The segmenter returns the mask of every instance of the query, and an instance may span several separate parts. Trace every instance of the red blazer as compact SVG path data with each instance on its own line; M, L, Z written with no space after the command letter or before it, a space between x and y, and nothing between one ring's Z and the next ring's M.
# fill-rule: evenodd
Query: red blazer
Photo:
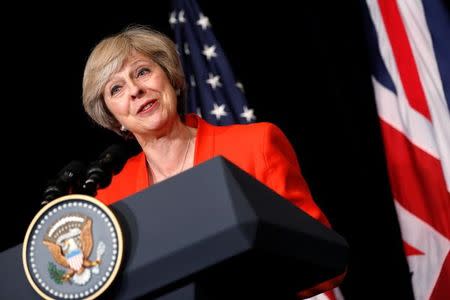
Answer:
M223 156L289 201L307 213L327 226L330 226L325 216L314 202L307 185L301 174L300 168L294 150L286 137L279 128L272 124L263 122L245 125L215 126L211 125L195 115L188 115L186 119L187 125L198 129L195 147L194 166L219 155ZM145 159L145 154L142 152L128 160L121 172L113 177L111 184L106 188L98 191L96 198L108 205L146 188L151 185ZM307 296L316 293L316 288L321 291L333 288L344 277L342 276L330 282L326 282L310 290L302 292L302 296Z

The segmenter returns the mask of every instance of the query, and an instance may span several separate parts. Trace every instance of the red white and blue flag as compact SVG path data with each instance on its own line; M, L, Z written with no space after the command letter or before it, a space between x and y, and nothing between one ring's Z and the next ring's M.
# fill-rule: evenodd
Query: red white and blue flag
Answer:
M448 9L441 0L366 0L367 8L367 33L371 51L372 79L386 155L391 188L400 225L405 252L410 269L413 291L416 299L450 299L450 113L450 21Z
M196 113L211 124L224 125L239 123L248 123L256 120L253 109L250 108L244 95L243 85L236 80L229 63L211 28L211 23L208 17L203 14L195 0L172 0L173 10L170 15L169 22L175 33L175 40L189 87L188 92L188 111Z

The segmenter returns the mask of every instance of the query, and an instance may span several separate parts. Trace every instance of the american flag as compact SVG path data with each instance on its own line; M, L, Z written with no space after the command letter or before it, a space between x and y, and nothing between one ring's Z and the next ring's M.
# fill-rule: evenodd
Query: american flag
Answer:
M450 295L450 136L450 21L448 9L441 0L410 1L398 0L366 0L367 8L367 34L371 52L372 72L372 80L383 138L392 193L400 225L405 252L410 270L413 290L416 299L449 299Z
M211 23L208 17L203 14L195 0L172 0L173 9L170 15L169 22L175 32L175 40L189 87L188 92L188 111L196 113L211 124L224 125L239 123L249 123L256 120L253 109L248 106L242 83L236 81L229 63L211 28Z

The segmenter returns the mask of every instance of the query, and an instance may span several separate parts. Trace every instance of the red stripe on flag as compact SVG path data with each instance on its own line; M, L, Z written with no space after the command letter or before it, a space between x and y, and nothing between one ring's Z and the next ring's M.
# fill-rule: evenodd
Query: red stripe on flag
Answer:
M330 290L328 292L327 290L324 294L328 297L329 300L336 300L335 293L334 295L334 290Z
M416 248L412 246L404 241L403 240L403 245L405 253L406 256L419 255L424 255L424 253Z
M418 73L417 68L410 44L407 36L406 31L399 12L397 4L395 0L379 0L379 6L385 25L386 31L390 41L397 66L400 76L408 101L413 108L430 120L431 118L422 85Z
M448 254L441 270L439 277L431 295L430 300L437 300L448 299L450 294L450 254Z
M388 169L392 191L396 200L409 211L430 225L436 230L446 237L450 239L450 195L446 188L446 185L440 161L420 149L410 142L403 134L392 127L387 123L381 120L382 133L385 146Z

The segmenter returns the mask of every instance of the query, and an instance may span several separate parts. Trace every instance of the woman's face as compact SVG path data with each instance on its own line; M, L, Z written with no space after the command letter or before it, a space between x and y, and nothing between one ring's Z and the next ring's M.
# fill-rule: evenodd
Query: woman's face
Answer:
M113 74L107 83L103 92L105 102L107 107L117 120L131 132L136 135L145 135L152 131L156 132L161 130L172 120L177 117L177 98L176 93L168 78L162 68L156 63L145 55L135 52L127 58L122 68L117 73Z

